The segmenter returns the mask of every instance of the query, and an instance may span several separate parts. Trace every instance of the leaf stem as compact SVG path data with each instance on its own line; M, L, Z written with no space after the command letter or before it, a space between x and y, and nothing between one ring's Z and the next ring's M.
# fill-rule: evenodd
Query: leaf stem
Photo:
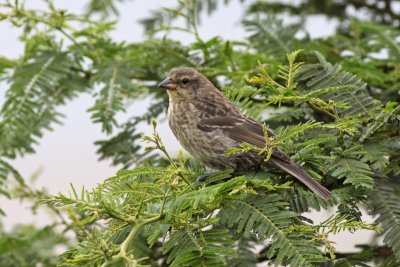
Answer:
M168 192L169 194L169 188L164 194L163 202L162 202L159 215L146 219L135 225L133 227L131 231L127 237L121 244L119 253L117 255L113 256L111 261L114 261L120 259L127 259L128 248L132 241L135 237L139 231L144 225L152 223L160 220L164 218L165 214L164 213L164 209L167 197ZM110 261L106 261L100 266L104 267L107 266Z
M121 255L126 256L127 250L129 245L138 232L141 228L143 226L150 223L155 222L163 218L164 216L165 215L161 214L158 216L154 217L144 220L133 227L130 233L123 243L121 244L121 248L120 253L116 256Z
M327 116L331 119L335 120L337 119L335 115L324 109L322 109L313 104L309 101L306 103L315 111L319 113L323 114Z

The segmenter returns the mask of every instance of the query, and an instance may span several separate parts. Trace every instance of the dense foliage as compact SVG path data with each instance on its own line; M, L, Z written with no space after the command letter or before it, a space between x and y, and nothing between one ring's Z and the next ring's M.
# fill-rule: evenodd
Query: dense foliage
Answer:
M0 113L0 194L10 198L20 198L48 208L57 218L54 224L41 229L30 226L17 226L9 233L0 228L0 261L3 266L32 266L36 264L70 266L253 266L264 261L279 265L304 266L368 266L372 263L382 266L400 266L400 261L400 83L400 43L399 16L389 1L308 1L304 0L298 5L262 1L247 3L242 25L249 34L245 40L225 40L219 37L204 40L198 31L199 19L204 12L213 13L224 1L210 0L177 1L177 8L157 10L143 22L148 37L140 43L115 42L110 36L116 23L106 18L118 15L118 1L90 1L86 14L72 14L56 8L52 1L44 0L48 9L40 11L26 8L22 1L7 1L1 4L0 21L6 21L22 29L21 40L25 46L24 54L16 60L0 54L0 77L8 86ZM155 87L170 69L177 66L192 66L205 74L250 116L276 130L276 138L267 140L268 146L259 151L267 155L274 146L278 146L315 178L333 192L332 200L322 200L288 176L274 170L254 171L238 176L227 171L214 174L203 184L195 183L196 178L207 171L196 161L181 154L173 157L165 148L157 132L157 121L166 117L167 95ZM93 94L93 105L88 107L93 123L98 123L110 138L96 142L100 159L109 159L122 170L93 189L74 189L52 197L44 191L30 188L11 163L16 157L33 153L44 132L63 120L58 108L84 93ZM331 235L344 231L354 232L361 229L373 231L384 241L360 244L360 253L337 253ZM336 34L312 40L303 27L309 14L320 14L339 20ZM125 111L125 103L145 96L152 98L152 104L146 112L121 123L116 120L116 115ZM329 210L332 214L318 224L307 218L307 211ZM188 46L168 37L169 31L184 31L192 41ZM136 126L141 122L153 123L154 135L142 136ZM351 8L367 11L368 21L357 19ZM257 149L247 144L226 152L233 153ZM361 216L366 213L373 215L375 222L365 222ZM283 23L281 14L295 18L291 24ZM61 245L66 250L57 258L56 247ZM186 21L184 28L175 23L180 20ZM75 242L71 242L68 232L74 233Z

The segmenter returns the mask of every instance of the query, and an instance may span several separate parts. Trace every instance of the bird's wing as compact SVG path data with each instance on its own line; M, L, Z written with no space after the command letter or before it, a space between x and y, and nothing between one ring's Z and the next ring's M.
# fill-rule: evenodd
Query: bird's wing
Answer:
M258 147L264 148L266 143L265 140L263 126L250 118L246 117L238 110L234 109L230 109L226 114L221 114L201 119L197 126L201 130L207 132L211 132L219 129L229 136L232 139L240 143L245 142ZM277 148L273 152L273 157L277 158L286 162L290 162L290 158L283 152ZM269 129L267 129L268 136L274 136L274 133Z
M225 133L232 139L240 143L245 142L263 148L265 145L265 141L263 128L261 125L243 117L231 116L227 115L223 116L217 116L209 118L205 118L200 121L197 126L201 130L207 132L211 132L217 130L221 130ZM268 132L269 137L273 135L272 132Z
M199 129L206 132L221 131L232 139L239 143L247 142L248 143L263 148L266 143L264 135L264 130L262 125L247 117L231 102L228 100L221 99L223 95L215 94L213 98L208 98L194 103L198 112L196 115L199 119L197 126ZM282 151L279 148L275 147L272 155L268 162L272 166L276 167L294 176L319 196L324 199L329 199L331 196L330 192L324 187L318 183L300 167L291 162L289 157ZM274 134L271 130L267 129L267 136L274 136Z

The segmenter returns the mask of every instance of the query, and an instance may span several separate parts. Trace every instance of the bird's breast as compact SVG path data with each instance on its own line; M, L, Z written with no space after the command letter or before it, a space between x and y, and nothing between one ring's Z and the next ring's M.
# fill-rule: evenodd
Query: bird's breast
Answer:
M193 139L201 136L202 134L197 127L199 122L199 118L194 115L196 112L195 107L189 103L180 102L176 103L170 103L168 111L168 119L170 127L176 137L185 149L192 145L193 146L195 142Z
M223 134L221 130L217 130L210 132L200 130L197 126L203 116L202 111L198 110L193 104L186 102L180 102L176 103L170 102L168 110L168 119L170 127L177 139L185 150L186 150L195 158L212 168L220 169L235 168L235 163L227 157L225 155L226 149L237 146L236 142Z

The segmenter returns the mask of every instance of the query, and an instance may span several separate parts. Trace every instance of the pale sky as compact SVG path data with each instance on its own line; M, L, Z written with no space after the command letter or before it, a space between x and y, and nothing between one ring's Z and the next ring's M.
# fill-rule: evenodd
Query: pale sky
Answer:
M36 149L36 154L26 156L13 162L13 166L17 168L26 179L39 170L40 174L35 185L37 188L45 187L53 194L60 192L67 193L71 182L77 188L84 186L91 189L106 178L114 175L118 168L110 166L108 161L97 161L95 141L107 138L100 130L100 126L90 122L90 115L85 111L94 103L94 99L86 93L59 109L66 117L63 121L63 125L54 125L54 131L45 133ZM121 16L118 20L117 28L112 35L116 41L138 42L144 39L143 29L137 21L148 16L150 10L156 10L163 6L174 7L176 1L148 0L134 0L123 4L119 4ZM230 5L222 6L211 16L204 15L199 31L202 38L207 39L217 36L230 40L241 40L246 34L240 24L241 17L244 10L243 5L236 1L231 1ZM1 207L5 210L8 216L3 220L7 229L16 223L28 223L33 222L38 225L44 225L52 221L43 211L39 211L38 215L33 216L27 208L27 205L18 201L10 201L0 196ZM3 37L0 43L0 55L5 55L11 58L19 57L23 50L23 46L18 40L19 31L4 22L0 22L0 33ZM306 27L312 38L330 35L334 32L335 23L320 16L312 16L307 19ZM159 124L159 131L169 151L176 152L181 148L165 122ZM146 99L135 102L127 109L127 113L118 115L118 120L122 122L131 117L145 111L151 100ZM84 6L81 0L71 0L65 1L55 0L56 6L75 12L80 12ZM187 44L194 40L190 35L175 32L170 36ZM40 0L29 0L29 6L38 9L45 7ZM152 128L142 123L139 130L147 134L151 134ZM347 250L353 247L351 242L341 242L341 248ZM341 241L355 237L346 234L335 238ZM4 83L0 83L0 97L2 97L7 87ZM361 234L357 237L367 241L369 237L365 234ZM318 220L318 215L312 214L313 218ZM0 98L0 104L4 101Z

